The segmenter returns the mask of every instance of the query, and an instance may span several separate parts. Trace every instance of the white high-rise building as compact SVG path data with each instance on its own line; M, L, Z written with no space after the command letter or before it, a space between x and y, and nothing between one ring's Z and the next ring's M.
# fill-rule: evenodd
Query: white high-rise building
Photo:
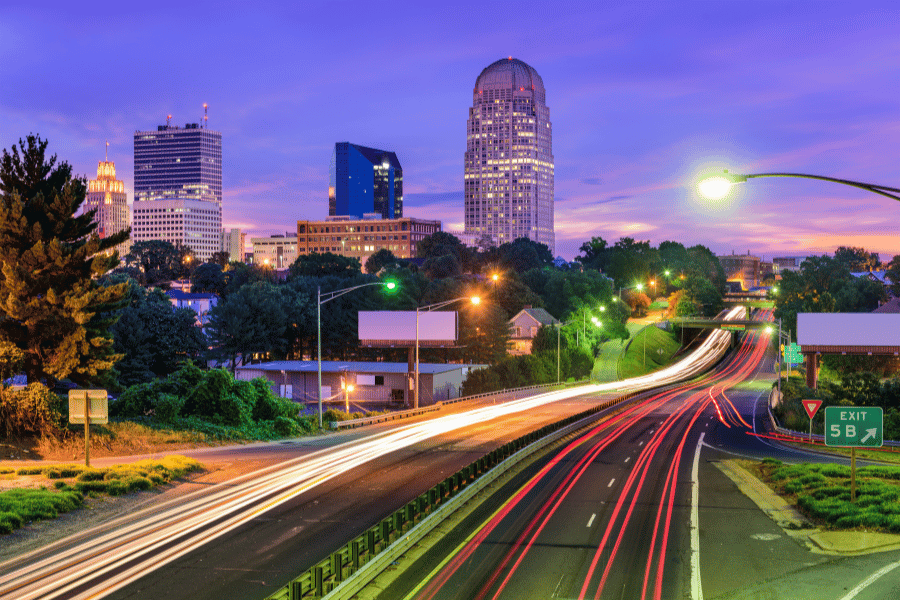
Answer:
M182 128L170 125L158 126L156 131L135 131L134 136L134 179L135 201L133 207L133 241L164 240L191 248L198 259L205 262L220 250L222 189L222 146L221 133L205 128L205 119L202 125L191 123Z
M545 244L555 254L554 215L554 161L552 153L552 131L543 82L535 69L520 60L511 57L494 62L483 70L476 80L467 126L467 146L465 157L465 233L477 239L489 237L498 245L523 237Z

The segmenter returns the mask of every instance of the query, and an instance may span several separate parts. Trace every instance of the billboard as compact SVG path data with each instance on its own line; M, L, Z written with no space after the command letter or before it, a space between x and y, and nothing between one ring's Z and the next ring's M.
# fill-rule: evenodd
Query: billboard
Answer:
M802 346L900 346L900 314L880 313L798 313L797 318L797 341Z
M375 347L415 346L416 340L416 311L359 311L358 334L361 345ZM457 339L457 330L458 316L456 311L436 311L432 312L420 311L419 315L418 336L420 347L439 347L454 346Z

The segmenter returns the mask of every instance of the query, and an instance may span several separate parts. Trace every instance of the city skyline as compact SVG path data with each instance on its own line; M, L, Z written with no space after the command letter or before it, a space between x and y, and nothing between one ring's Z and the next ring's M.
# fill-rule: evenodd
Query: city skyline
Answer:
M474 80L485 65L511 54L537 69L552 97L557 253L571 260L581 243L598 234L611 243L625 235L657 245L665 239L709 246L716 254L751 253L765 257L829 251L840 245L863 246L887 259L900 251L894 225L899 206L893 201L850 188L811 181L773 180L742 184L730 203L714 205L700 201L693 187L697 174L711 167L741 172L802 172L897 186L900 182L893 154L900 131L889 91L896 80L900 42L892 29L900 10L891 2L795 2L717 3L635 3L611 8L571 2L563 12L530 2L510 4L502 22L470 19L471 7L438 8L402 3L390 14L396 35L373 41L367 33L390 18L369 4L343 3L310 6L302 12L288 4L267 3L232 11L162 2L151 9L102 2L88 7L51 3L38 10L23 2L9 2L0 21L0 80L0 143L5 149L32 131L49 140L49 151L72 164L75 172L89 178L110 139L110 156L133 199L131 140L134 132L157 126L171 113L175 123L202 122L204 102L209 104L209 125L227 139L223 162L223 225L257 235L288 230L297 220L325 218L330 154L339 139L395 151L404 161L404 215L442 220L444 230L463 230L465 122ZM173 32L155 50L160 17L172 20ZM104 86L86 86L102 62ZM189 37L176 32L201 21L208 25ZM422 25L440 21L439 31Z

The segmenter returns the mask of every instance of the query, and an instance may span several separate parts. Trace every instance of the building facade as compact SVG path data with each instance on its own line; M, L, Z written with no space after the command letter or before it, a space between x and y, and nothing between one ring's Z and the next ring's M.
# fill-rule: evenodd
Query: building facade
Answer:
M205 262L211 258L213 254L219 251L221 226L221 209L213 203L196 200L176 199L136 201L133 206L133 217L132 240L136 242L155 240L165 240L177 246L186 246L192 249L197 259Z
M219 251L228 254L228 261L234 261L241 262L244 258L244 247L246 238L246 234L237 228L227 229L222 228L220 238L220 246Z
M465 231L479 239L486 236L498 245L523 237L545 244L555 254L554 213L554 160L552 152L552 130L543 82L535 69L520 60L511 57L494 62L483 70L476 80L467 126L467 142L465 156Z
M384 219L395 219L403 217L403 181L402 168L394 152L375 149L344 142L335 143L330 166L329 193L329 216L350 216L359 218L370 213L376 213Z
M194 123L181 127L168 125L158 126L157 131L137 131L134 135L134 169L135 215L139 205L145 218L142 228L143 239L162 239L190 247L199 259L206 261L220 248L222 191L222 153L221 134ZM178 229L173 215L187 217L178 213L192 213L192 229ZM203 227L195 226L196 219L202 221ZM173 235L179 231L185 234L183 238ZM155 233L165 233L165 236L151 237ZM150 206L155 203L160 203L154 211Z
M253 249L253 264L267 266L276 269L283 269L288 267L297 259L297 237L286 234L268 237L250 238Z
M367 258L381 249L390 250L397 258L416 258L416 242L441 230L441 222L412 218L388 219L371 218L365 219L355 219L348 217L332 217L324 221L297 221L297 255L329 252L344 256L358 258L364 264Z
M753 256L748 253L747 255L726 255L717 257L723 269L727 281L740 283L743 291L746 291L753 287L761 285L761 261L759 257Z
M129 210L123 181L117 179L114 163L110 161L99 161L96 179L89 180L86 198L85 211L96 210L94 220L98 225L97 234L103 238L119 232L129 227ZM131 242L127 241L115 247L121 257L128 252Z

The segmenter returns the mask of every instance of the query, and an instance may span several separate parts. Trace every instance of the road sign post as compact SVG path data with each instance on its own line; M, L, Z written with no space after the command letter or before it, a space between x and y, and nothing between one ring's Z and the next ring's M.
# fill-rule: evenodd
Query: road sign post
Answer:
M108 401L107 390L69 390L69 422L75 424L84 423L85 431L85 465L89 468L90 440L90 423L103 424L108 423Z
M860 447L867 448L883 446L883 409L879 407L825 407L825 441L827 446L851 447L851 502L855 502L856 493L855 458L855 448Z
M813 418L822 404L822 400L810 399L803 399L801 403L809 417L810 421L809 438L810 443L812 443L812 430Z

